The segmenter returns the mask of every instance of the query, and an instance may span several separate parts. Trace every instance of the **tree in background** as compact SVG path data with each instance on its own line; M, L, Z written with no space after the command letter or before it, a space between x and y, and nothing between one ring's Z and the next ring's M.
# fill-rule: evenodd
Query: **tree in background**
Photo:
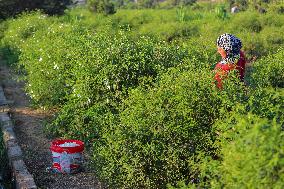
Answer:
M24 11L30 11L39 9L48 14L62 14L67 7L68 5L72 4L72 0L0 0L0 19L4 19L8 17L14 16Z
M262 8L260 7L267 5L267 4L276 2L278 1L268 0L227 0L228 4L229 2L230 7L235 6L237 5L240 9L241 10L245 10L250 7L255 9L258 10Z
M126 1L124 0L115 0L117 1L113 1L114 6L118 8L119 8L123 7L126 3Z
M97 13L104 13L106 15L110 14L114 14L116 11L115 12L115 7L114 3L109 0L89 0L88 3L88 5L89 9ZM123 4L123 2L120 2L120 4Z
M48 14L52 14L50 15L57 14L63 14L65 9L67 8L67 6L72 4L73 2L73 0L47 0L41 1L43 0L36 0L40 2L44 2L44 3L41 8L42 9Z

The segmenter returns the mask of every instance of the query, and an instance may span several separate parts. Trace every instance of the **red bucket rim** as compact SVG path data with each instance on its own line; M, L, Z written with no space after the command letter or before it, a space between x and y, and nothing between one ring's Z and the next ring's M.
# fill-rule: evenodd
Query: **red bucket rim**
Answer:
M80 141L81 140L65 139L56 139L51 142L51 145L50 150L53 152L61 153L65 152L70 153L79 153L83 151L84 149L84 142ZM74 143L78 144L78 146L70 147L61 147L60 145L66 143Z

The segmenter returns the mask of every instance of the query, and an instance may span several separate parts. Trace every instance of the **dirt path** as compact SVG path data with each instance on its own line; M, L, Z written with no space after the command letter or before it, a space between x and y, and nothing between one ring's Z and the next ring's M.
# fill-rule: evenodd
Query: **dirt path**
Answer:
M51 140L47 138L43 131L42 123L50 114L50 113L37 109L31 108L29 99L23 90L25 84L14 81L17 77L6 65L0 65L0 80L4 88L5 94L7 99L15 102L11 106L11 111L13 122L14 120L16 134L18 142L24 154L24 159L29 171L34 177L36 184L38 188L53 189L98 189L103 188L101 183L97 179L94 172L93 173L86 163L84 166L86 170L84 172L72 175L51 174L45 169L52 164L51 154L49 149Z

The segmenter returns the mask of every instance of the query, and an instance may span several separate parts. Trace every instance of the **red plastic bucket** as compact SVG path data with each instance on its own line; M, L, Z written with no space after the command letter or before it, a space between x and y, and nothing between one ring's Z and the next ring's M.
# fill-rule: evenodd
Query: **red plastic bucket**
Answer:
M83 157L82 159L82 153L84 149L84 144L82 141L78 140L70 140L58 139L53 141L52 141L50 149L52 153L53 161L52 169L54 172L63 173L75 173L80 171L81 169Z

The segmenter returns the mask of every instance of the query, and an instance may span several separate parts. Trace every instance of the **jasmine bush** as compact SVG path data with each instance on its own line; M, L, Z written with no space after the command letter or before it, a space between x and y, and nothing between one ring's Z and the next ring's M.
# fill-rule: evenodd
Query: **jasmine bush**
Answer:
M178 189L203 188L282 188L284 176L283 171L283 127L274 120L269 120L250 113L245 115L237 113L233 113L230 117L223 121L216 124L219 135L215 145L220 147L219 156L220 154L220 159L214 159L203 156L200 165L200 170L198 182L188 184L184 181L179 182L177 186L168 185L169 189L180 188Z
M38 12L20 15L17 19L7 21L3 28L8 29L3 33L2 51L11 63L16 63L23 74L22 78L27 82L26 90L37 105L57 109L54 119L47 127L47 131L57 136L77 138L85 141L87 146L93 149L93 161L99 177L113 188L158 188L231 187L234 180L238 187L252 186L265 187L272 183L281 188L282 170L282 155L272 155L271 150L281 154L280 142L282 135L278 128L283 128L283 67L281 63L283 56L283 49L255 62L246 76L249 86L242 84L232 71L224 82L223 90L216 89L212 69L220 58L216 52L215 38L222 32L231 31L243 38L244 48L249 57L266 55L273 52L283 44L283 37L279 34L283 25L269 20L271 16L248 12L230 16L228 20L216 20L215 15L209 12L201 16L192 9L188 9L187 17L181 21L176 18L176 10L140 10L134 13L128 10L119 10L117 14L107 17L100 14L92 15L83 9L69 10L64 17L47 17ZM232 175L229 171L231 166L234 173L246 171L253 179L246 178L240 174ZM269 135L276 137L270 143L264 143ZM260 169L266 162L270 163L266 170ZM255 165L256 169L248 167L241 162L246 162L247 166ZM255 152L256 145L260 147L261 152ZM265 153L262 159L257 159L260 153ZM236 28L237 24L242 24L243 28ZM246 159L242 154L255 159ZM240 155L242 161L236 161ZM229 148L234 149L230 155ZM256 178L253 174L261 176ZM270 158L274 159L271 164Z
M283 49L279 49L276 53L270 55L254 63L254 65L251 76L251 83L253 86L262 87L270 87L268 86L282 88L284 87L284 69L282 60L284 56L284 52Z
M6 27L10 29L8 29L4 32L3 37L1 41L1 45L4 58L8 61L8 65L9 64L17 63L20 53L22 45L24 45L27 39L33 36L37 31L42 30L46 30L48 26L52 24L54 19L50 18L50 19L45 15L39 12L34 12L30 14L24 13L18 16L17 19L11 19L1 24L2 25L6 25Z
M284 152L282 147L283 145L283 129L280 124L277 124L275 120L270 121L251 114L244 116L236 117L230 122L226 123L227 131L223 135L228 142L223 145L222 150L222 157L223 159L219 168L221 179L218 185L227 188L241 188L245 187L250 188L282 188L284 176L283 171L283 156ZM227 137L231 138L229 141Z
M83 137L76 130L72 129L75 124L78 127L83 127L87 130L86 122L81 119L74 119L76 124L72 121L70 127L66 127L71 119L77 116L78 112L88 112L94 108L100 107L109 111L115 114L119 111L120 104L128 95L128 90L143 84L151 85L155 81L159 74L168 68L178 65L186 55L185 49L167 45L163 42L159 42L147 37L142 37L138 40L134 40L128 37L124 32L114 36L110 36L102 33L91 37L85 45L80 45L82 51L88 50L81 56L77 56L73 59L77 62L72 64L77 66L70 70L72 77L69 77L69 85L73 89L67 97L68 101L64 106L59 117L55 121L52 127L57 128L56 133L72 136ZM90 121L98 119L90 117ZM62 70L66 73L66 68ZM67 110L68 114L64 113ZM92 124L90 129L92 130Z
M200 165L198 159L198 155L202 153L205 156L214 157L217 149L213 146L216 136L215 130L212 126L216 120L220 119L226 115L231 106L241 100L241 85L234 84L234 82L227 83L227 87L221 92L217 90L212 82L212 76L208 70L187 71L181 72L177 69L172 69L163 75L157 84L150 89L140 88L131 91L130 96L124 101L123 110L119 115L120 119L116 124L109 126L101 135L102 144L96 142L94 149L95 165L100 175L115 188L165 188L168 183L175 184L179 180L185 180L188 182L195 179L198 174Z

